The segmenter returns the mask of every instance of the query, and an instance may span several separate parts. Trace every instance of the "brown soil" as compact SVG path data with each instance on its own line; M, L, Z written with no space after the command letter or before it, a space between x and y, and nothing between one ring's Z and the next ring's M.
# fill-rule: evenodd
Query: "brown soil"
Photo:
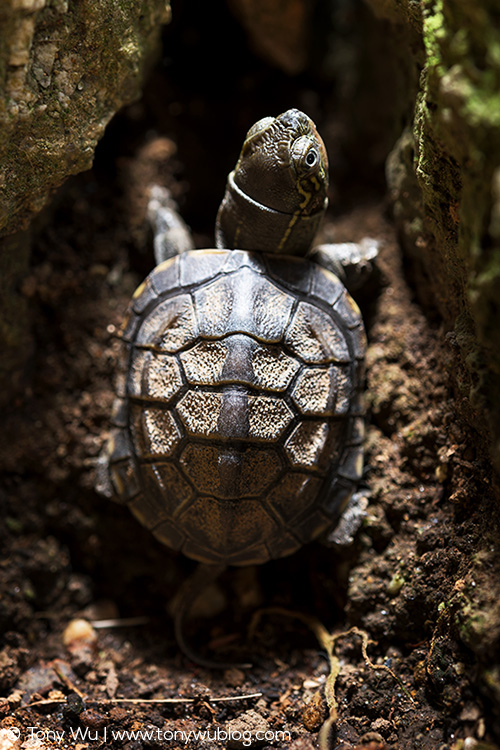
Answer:
M144 216L146 188L157 179L169 185L192 221L198 246L212 245L205 205L213 218L233 151L214 177L218 194L209 187L211 172L197 182L199 213L185 174L195 180L192 152L199 147L199 122L176 140L139 132L145 104L132 107L103 143L94 171L73 180L40 224L31 273L22 287L34 310L37 347L24 399L13 405L2 426L0 561L0 695L0 729L18 728L25 744L37 726L43 733L23 748L67 747L152 748L243 747L225 740L171 740L154 732L211 730L289 732L290 740L263 741L261 747L313 748L327 713L324 692L329 665L310 629L291 615L264 612L249 635L248 626L256 609L277 606L315 616L330 632L347 634L336 642L340 671L336 687L338 719L329 741L332 748L459 750L468 736L491 743L495 726L489 706L478 689L479 663L470 642L461 633L454 606L470 582L471 566L488 544L487 528L493 505L490 472L477 437L461 425L459 401L450 390L453 340L416 303L380 193L359 197L359 187L329 217L323 234L338 241L373 236L381 240L380 283L362 302L368 330L367 385L368 426L366 483L371 492L368 512L353 544L330 549L311 544L297 555L256 569L228 571L205 597L187 635L198 650L216 659L253 662L252 668L209 672L187 661L177 649L167 605L194 565L160 546L125 510L100 498L94 490L96 459L108 433L118 346L116 335L132 292L153 264ZM91 619L141 617L139 624L98 630L97 643L62 640L69 621L82 616ZM153 732L148 738L111 735L119 730ZM362 639L352 626L367 632L369 662L363 657ZM332 118L319 128L336 133L337 123ZM0 734L0 748L18 748L12 743ZM237 144L254 116L233 136ZM167 703L170 698L191 698L192 703ZM78 727L87 739L71 740ZM66 731L64 741L46 732ZM141 699L143 703L120 703L120 698ZM281 108L270 104L267 113L276 114ZM133 135L123 149L124 132Z

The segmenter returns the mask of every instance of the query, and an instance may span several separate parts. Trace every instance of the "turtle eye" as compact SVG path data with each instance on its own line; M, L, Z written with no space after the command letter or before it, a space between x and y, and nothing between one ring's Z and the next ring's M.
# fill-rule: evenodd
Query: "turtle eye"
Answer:
M311 149L310 149L305 158L305 164L310 168L314 167L317 163L319 158L317 150L313 148Z
M301 136L294 141L291 148L291 163L299 175L305 176L319 168L321 158L319 150L313 138L309 136Z

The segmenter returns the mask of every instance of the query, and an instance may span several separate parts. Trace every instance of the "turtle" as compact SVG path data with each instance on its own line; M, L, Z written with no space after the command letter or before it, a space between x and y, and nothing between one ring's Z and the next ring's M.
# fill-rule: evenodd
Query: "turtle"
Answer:
M364 423L363 390L366 335L360 310L343 283L347 268L367 266L376 254L376 243L311 246L328 204L328 161L325 146L311 118L295 108L278 116L262 118L249 129L217 215L215 248L195 250L190 235L166 188L153 188L147 214L153 227L156 267L134 293L122 329L123 355L112 419L113 427L104 459L107 493L128 506L136 518L164 545L208 566L215 574L227 566L248 566L292 554L303 545L328 534L336 525L362 476Z

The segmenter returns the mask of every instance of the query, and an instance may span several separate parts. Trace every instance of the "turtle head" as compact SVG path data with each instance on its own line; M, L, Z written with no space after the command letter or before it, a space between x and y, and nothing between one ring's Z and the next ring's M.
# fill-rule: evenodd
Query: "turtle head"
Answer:
M305 254L312 243L322 216L327 206L328 164L326 149L311 119L297 109L291 109L277 117L267 117L260 120L248 131L235 170L229 174L226 193L218 213L216 230L218 247L238 248L248 250L258 250L272 253Z
M312 120L298 109L291 109L275 118L267 117L260 120L248 131L234 174L235 184L251 198L269 208L289 214L310 215L324 210L328 185L328 162L325 147Z

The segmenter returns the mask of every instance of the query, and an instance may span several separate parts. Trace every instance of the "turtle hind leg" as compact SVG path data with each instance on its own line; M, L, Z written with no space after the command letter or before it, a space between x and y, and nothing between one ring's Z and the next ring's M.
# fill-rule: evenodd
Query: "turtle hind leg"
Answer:
M167 188L155 185L150 190L150 194L147 211L147 217L152 229L154 237L154 248L155 262L159 264L170 258L195 248L190 231L178 212L176 204Z
M210 660L199 655L185 639L185 624L192 606L195 601L205 588L215 581L224 571L227 566L219 565L199 564L193 573L184 583L175 597L174 605L175 609L174 617L175 633L177 644L187 658L196 664L209 669L250 668L251 664L242 664Z
M376 268L375 263L379 250L380 243L376 240L371 238L364 238L358 243L349 242L345 243L327 243L313 247L307 257L312 261L332 272L343 282L349 292L356 291L364 287Z

